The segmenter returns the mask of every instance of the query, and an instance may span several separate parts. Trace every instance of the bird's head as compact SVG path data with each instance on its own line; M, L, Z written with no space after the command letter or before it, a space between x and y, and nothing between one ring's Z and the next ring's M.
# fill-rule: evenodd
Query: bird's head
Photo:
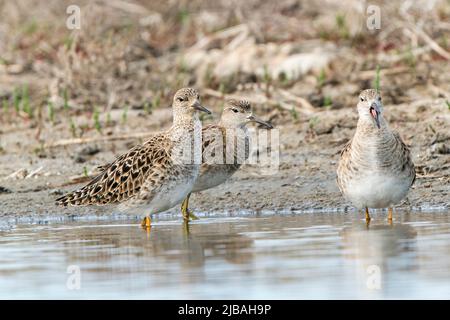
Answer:
M178 90L174 96L173 101L173 109L176 114L191 115L199 111L204 112L211 115L211 113L208 109L201 105L200 101L200 97L198 91L192 88L183 88Z
M221 117L221 123L226 126L235 128L242 127L251 122L255 122L260 124L269 129L273 129L272 125L258 118L253 114L252 110L251 105L248 101L244 100L236 100L232 99L227 101Z
M381 127L381 119L383 110L383 106L381 97L380 93L373 89L367 89L363 90L359 96L359 101L357 107L360 119L365 120L374 124L379 130Z

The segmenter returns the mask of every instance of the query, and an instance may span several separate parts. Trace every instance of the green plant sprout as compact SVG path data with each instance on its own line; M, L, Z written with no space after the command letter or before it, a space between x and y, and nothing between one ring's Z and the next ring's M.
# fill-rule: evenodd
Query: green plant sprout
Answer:
M22 89L22 109L24 113L25 113L31 118L33 117L33 113L30 104L30 99L29 95L28 86L26 85L24 85Z
M101 129L100 117L99 112L97 107L94 107L93 118L94 122L94 126L96 130L100 133L102 128Z
M52 102L50 101L48 101L47 106L49 121L53 124L54 124L55 116L54 110L54 106Z
M377 92L380 92L380 67L381 66L377 65L376 70L376 79L375 77L374 83L373 85Z
M124 125L127 121L128 115L128 106L125 106L125 107L122 114L122 122Z
M68 91L66 87L63 92L63 98L64 102L63 107L64 110L69 110L70 107L68 101Z
M76 127L75 123L71 117L70 119L70 125L71 133L74 138L76 137Z

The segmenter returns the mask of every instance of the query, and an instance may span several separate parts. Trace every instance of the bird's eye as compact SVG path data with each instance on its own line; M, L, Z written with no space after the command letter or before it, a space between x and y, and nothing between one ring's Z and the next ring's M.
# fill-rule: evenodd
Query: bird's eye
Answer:
M380 97L377 98L379 99L377 100L382 101L382 98Z
M363 102L366 100L362 97L360 97L360 101Z
M185 100L181 97L180 97L176 99L178 100L176 101L182 102Z
M238 113L239 112L236 108L232 108L232 110L234 113Z

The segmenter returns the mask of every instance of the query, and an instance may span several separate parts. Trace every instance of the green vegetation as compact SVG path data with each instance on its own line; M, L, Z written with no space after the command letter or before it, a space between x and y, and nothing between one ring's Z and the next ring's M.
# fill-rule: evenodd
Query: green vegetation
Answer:
M310 117L309 124L309 128L312 129L318 124L319 120L320 119L316 116L315 116L311 118Z
M38 29L38 23L34 20L33 20L29 22L23 27L23 33L28 36L30 36L35 33Z
M22 91L21 94L19 98L19 104L21 105L22 109L23 112L28 115L28 117L32 118L33 116L33 112L30 103L30 98L27 84L22 87Z
M336 16L336 24L340 38L348 39L349 37L349 32L345 18L345 17L343 14L339 13Z
M374 85L373 85L377 92L380 92L380 67L381 66L377 65L376 70L376 77L374 81Z
M63 92L63 98L64 100L63 109L67 111L68 109L69 111L70 107L68 101L68 91L66 87Z
M159 91L157 91L154 98L152 102L152 108L155 109L159 107L161 102L161 92Z
M270 84L272 80L272 78L267 65L264 65L263 70L263 82L267 84Z
M208 65L203 76L203 80L206 85L209 86L211 82L212 82L214 77L213 76L213 66L212 64L208 64Z
M319 88L323 87L324 84L326 80L326 73L324 69L321 69L321 70L317 78L317 83Z
M416 65L416 57L413 52L411 46L409 46L405 54L405 62L411 69L415 69Z
M72 136L73 137L75 138L77 136L76 133L77 129L76 131L76 127L75 123L71 117L70 119L70 128Z
M19 90L17 87L14 91L13 96L14 110L15 108L16 113L19 113L20 111L20 103L21 99Z
M53 125L55 121L55 116L54 107L53 103L50 101L48 101L47 106L48 116L49 120Z
M184 59L180 59L178 67L179 68L179 72L183 73L187 73L189 72L189 68L188 65Z
M298 120L299 116L298 117L298 113L295 107L296 106L292 106L292 108L290 112L294 120Z
M324 97L323 106L327 108L328 108L332 106L332 98L330 96L326 96Z
M278 77L278 79L281 85L285 87L286 87L290 84L290 80L286 73L285 72L281 72Z
M7 98L4 98L2 102L2 106L3 112L5 115L9 113L9 103Z
M224 82L221 82L219 85L218 91L222 93L223 95L225 92L225 86L226 86Z
M111 113L109 112L108 111L106 119L106 124L104 124L108 127L112 125Z
M68 36L63 39L64 46L66 47L66 50L69 50L71 47L73 43L73 37L69 36Z
M100 117L100 115L97 107L94 108L93 117L94 123L94 127L100 134L102 129L99 117Z
M125 106L123 110L121 120L122 118L122 123L125 124L126 124L128 117L128 106Z
M183 8L178 13L178 20L184 25L185 25L189 22L190 16L190 15L187 9Z
M149 102L145 102L143 106L144 112L146 114L150 114L152 113L152 109L150 104Z

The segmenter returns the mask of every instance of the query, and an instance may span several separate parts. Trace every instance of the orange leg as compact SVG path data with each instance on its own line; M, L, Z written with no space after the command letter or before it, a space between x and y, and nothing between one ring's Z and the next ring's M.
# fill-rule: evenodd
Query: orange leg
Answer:
M141 223L142 228L146 229L150 229L151 227L151 220L149 216L146 216Z
M370 222L371 219L368 208L367 206L365 209L365 216L367 224L369 222Z
M392 223L393 217L392 218L393 213L393 209L392 208L388 208L388 220L391 224Z

